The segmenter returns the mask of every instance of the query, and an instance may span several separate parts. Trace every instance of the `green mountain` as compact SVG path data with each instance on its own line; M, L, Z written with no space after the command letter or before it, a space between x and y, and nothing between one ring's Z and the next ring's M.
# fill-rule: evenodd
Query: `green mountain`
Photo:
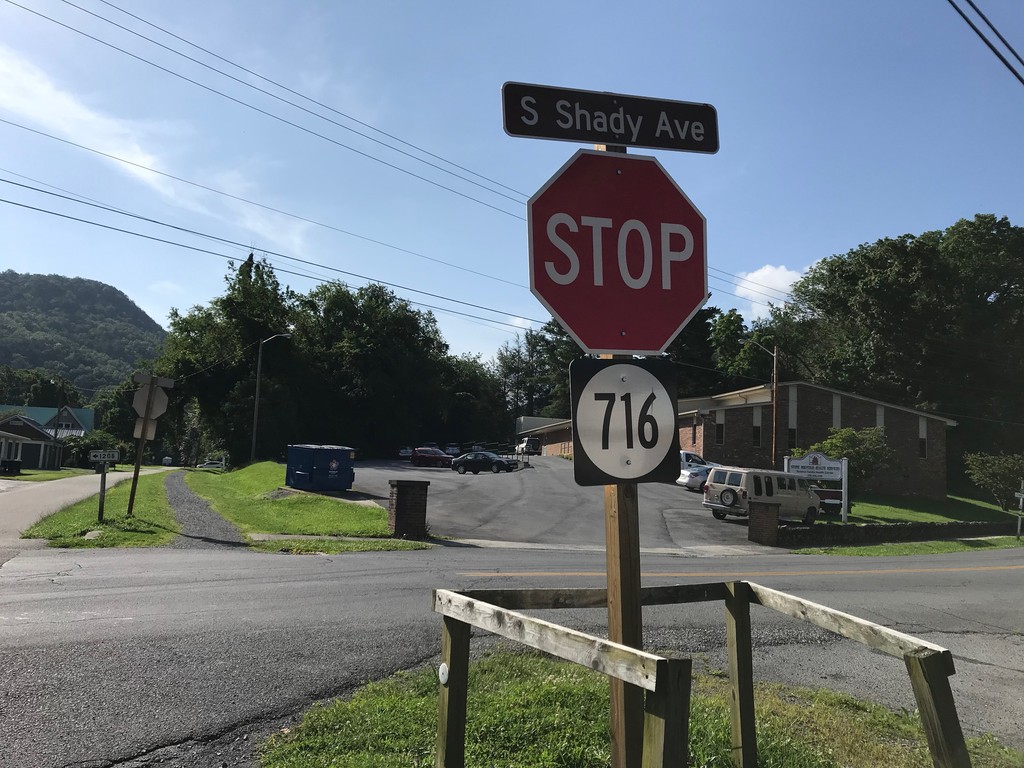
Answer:
M154 359L167 333L118 289L98 281L54 275L20 274L9 270L0 272L0 364L19 369L38 368L64 376L82 390L92 390L117 385L135 370L138 361Z

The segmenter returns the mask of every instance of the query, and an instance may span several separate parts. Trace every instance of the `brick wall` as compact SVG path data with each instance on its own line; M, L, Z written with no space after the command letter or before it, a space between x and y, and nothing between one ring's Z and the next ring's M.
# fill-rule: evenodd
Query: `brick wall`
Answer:
M860 525L847 525L818 522L812 526L781 526L778 530L775 546L790 548L809 547L821 547L845 545L863 545L892 542L923 541L1003 535L1013 535L1016 530L1016 522L995 522L916 523Z
M946 477L946 424L933 419L926 419L926 457L920 457L919 428L919 415L886 408L884 414L886 439L894 453L890 469L882 471L865 489L886 494L935 498L944 498L947 492Z
M780 504L750 500L749 505L748 540L767 546L777 546L780 531L779 520L779 514Z
M389 529L394 538L425 539L427 535L426 520L427 493L429 481L393 480L389 480L390 492L388 518Z

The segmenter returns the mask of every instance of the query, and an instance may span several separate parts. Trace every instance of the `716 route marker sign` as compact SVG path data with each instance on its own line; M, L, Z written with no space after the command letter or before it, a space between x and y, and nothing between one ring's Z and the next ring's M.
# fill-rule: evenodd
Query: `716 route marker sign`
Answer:
M662 360L577 359L570 364L570 385L574 454L573 464L575 480L580 485L605 485L623 482L673 482L679 474L679 449L677 419L676 381L672 364Z

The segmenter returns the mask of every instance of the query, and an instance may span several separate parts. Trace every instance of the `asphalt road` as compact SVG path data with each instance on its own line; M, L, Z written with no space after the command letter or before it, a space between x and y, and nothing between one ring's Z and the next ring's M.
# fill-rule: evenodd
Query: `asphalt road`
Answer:
M25 551L0 567L0 767L35 768L122 766L255 766L254 749L274 728L292 724L312 702L346 694L368 681L434 660L440 645L440 618L430 610L432 588L603 587L604 567L601 489L576 488L567 461L548 459L516 474L460 476L448 470L417 470L399 462L357 467L357 492L386 500L389 479L421 477L430 481L428 522L435 534L487 541L487 547L456 542L427 551L315 556L268 555L229 547L210 549ZM1024 750L1024 620L1014 601L1024 585L1024 555L1018 550L909 558L872 559L796 556L750 547L743 524L717 522L699 508L699 497L672 486L644 486L640 501L643 580L644 585L751 579L921 637L952 649L959 674L950 680L966 732L988 731ZM915 707L903 662L764 609L753 610L755 673L762 679L841 690L897 708ZM645 648L691 654L700 665L725 668L722 606L698 605L645 609ZM546 612L545 618L602 636L608 620L603 610ZM472 645L482 647L490 636L477 634Z
M481 541L520 542L534 544L604 549L604 510L603 487L582 487L574 484L571 461L553 457L531 457L530 467L512 473L461 475L446 468L416 468L406 461L360 462L356 466L354 491L378 500L386 507L392 479L429 481L427 523L432 535ZM638 491L641 546L646 550L694 554L764 553L764 548L749 543L744 520L716 521L701 505L702 495L673 484L641 484Z

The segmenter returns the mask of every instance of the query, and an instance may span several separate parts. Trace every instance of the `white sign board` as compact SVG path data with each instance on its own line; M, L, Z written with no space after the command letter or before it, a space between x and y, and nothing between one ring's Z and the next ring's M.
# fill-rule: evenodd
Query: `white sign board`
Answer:
M820 452L812 452L800 458L789 458L787 471L811 479L834 480L841 480L843 476L843 468L842 461L838 459L833 459Z
M145 440L150 441L155 439L156 429L156 420L151 420L147 422L142 418L137 418L133 433L133 437L137 439L144 437ZM145 425L145 435L143 435L143 429Z
M120 459L119 450L91 450L89 453L89 462L112 462L117 463Z

